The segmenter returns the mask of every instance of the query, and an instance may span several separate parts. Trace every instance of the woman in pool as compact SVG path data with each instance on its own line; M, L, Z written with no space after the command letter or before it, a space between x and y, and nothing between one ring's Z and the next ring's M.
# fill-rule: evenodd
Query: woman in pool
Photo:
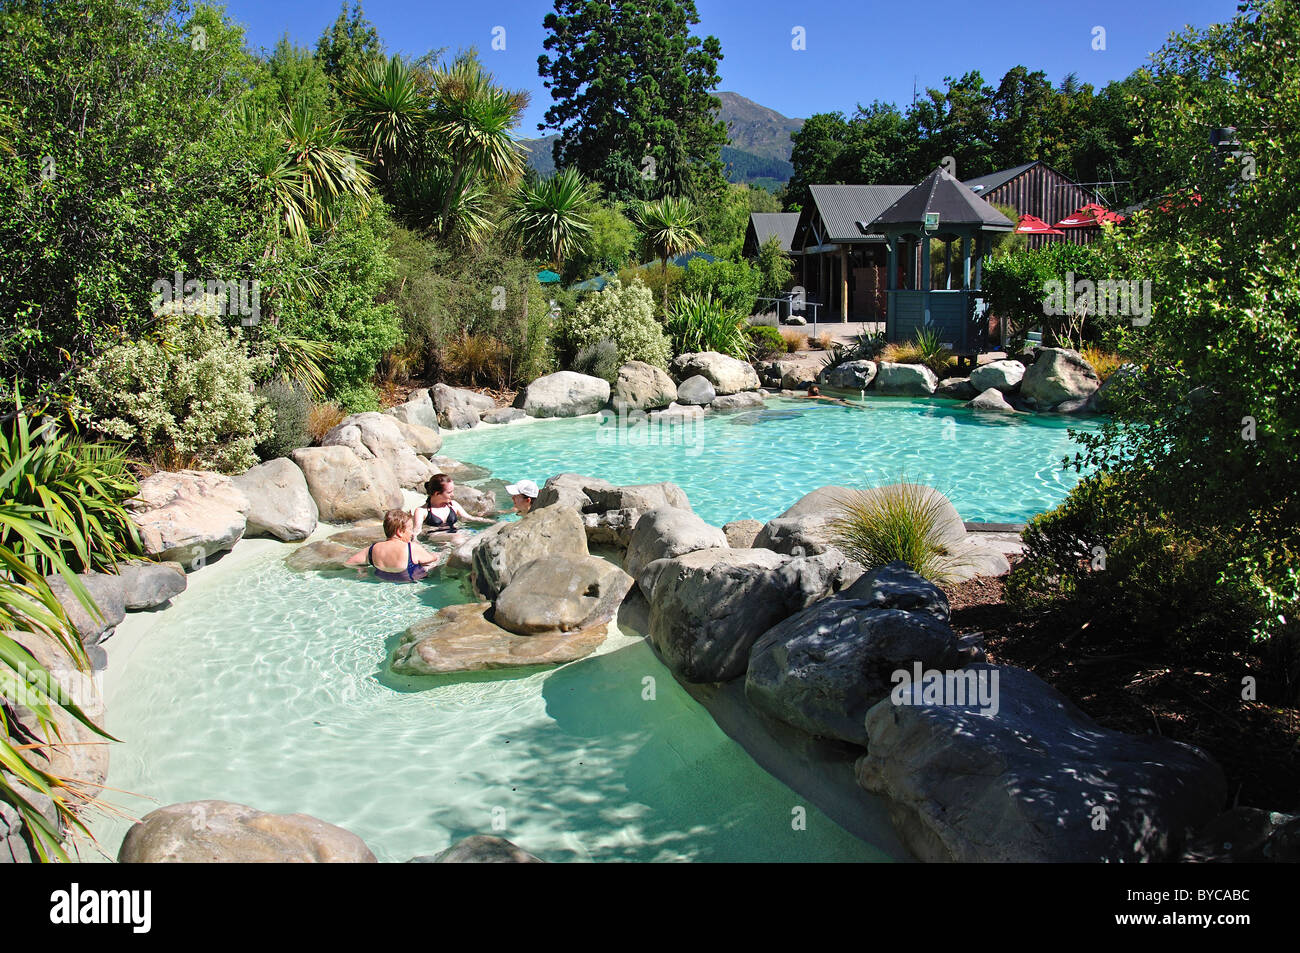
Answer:
M514 507L514 512L522 516L530 512L533 504L539 493L539 489L533 480L522 480L517 483L506 487L506 491L511 497Z
M416 509L415 516L417 531L441 534L452 534L458 532L458 522L474 525L491 525L495 520L471 516L454 498L454 480L446 474L436 474L427 481L425 487L427 495L425 505Z
M368 563L375 571L376 577L390 582L413 582L423 578L438 561L438 556L429 552L414 542L415 523L411 513L394 508L386 513L384 519L384 531L387 538L355 553L347 561L347 565L361 566Z

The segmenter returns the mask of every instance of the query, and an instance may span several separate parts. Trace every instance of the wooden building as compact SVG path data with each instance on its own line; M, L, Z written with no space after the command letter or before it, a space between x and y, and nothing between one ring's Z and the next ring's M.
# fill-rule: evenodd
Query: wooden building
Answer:
M1039 160L966 181L962 183L980 197L991 204L1012 206L1019 215L1031 214L1051 225L1090 202L1100 202L1096 195ZM1026 235L1028 248L1038 248L1047 243L1060 242L1087 244L1096 238L1100 231L1090 228L1070 228L1062 236Z

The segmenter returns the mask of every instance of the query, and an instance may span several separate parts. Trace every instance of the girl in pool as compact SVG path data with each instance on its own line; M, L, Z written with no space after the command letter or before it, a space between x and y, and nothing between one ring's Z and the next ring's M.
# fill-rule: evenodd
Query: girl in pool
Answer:
M458 532L458 522L473 525L491 525L495 520L471 516L454 498L455 485L451 477L445 474L436 474L427 481L425 487L427 495L425 505L416 509L415 516L417 531L439 534L453 534Z
M383 523L384 531L387 538L355 553L347 561L346 565L359 566L367 564L375 570L376 577L390 582L413 582L423 578L438 561L438 557L412 541L415 534L415 522L411 514L398 508L386 512Z
M530 512L533 504L539 493L536 483L530 480L522 480L515 484L506 486L506 491L511 497L514 507L514 512L522 516Z

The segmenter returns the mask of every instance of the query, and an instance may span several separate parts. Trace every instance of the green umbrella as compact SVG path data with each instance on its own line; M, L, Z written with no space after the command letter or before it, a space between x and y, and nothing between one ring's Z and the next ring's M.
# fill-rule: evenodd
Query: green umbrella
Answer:
M548 270L538 271L537 278L541 284L561 282L561 276L553 271Z

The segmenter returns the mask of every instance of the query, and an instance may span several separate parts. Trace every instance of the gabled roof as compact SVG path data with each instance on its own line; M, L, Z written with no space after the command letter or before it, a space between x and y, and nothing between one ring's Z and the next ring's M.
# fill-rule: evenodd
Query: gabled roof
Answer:
M855 224L860 221L870 224L880 213L912 188L906 185L810 185L813 204L828 233L821 237L827 242L861 241L870 238Z
M751 213L750 226L753 230L756 238L756 243L760 247L775 235L781 241L781 250L787 252L791 251L791 245L800 216L796 211L788 213Z
M1028 163L965 181L963 184L979 195L984 195L999 188L1040 163L1036 160Z
M872 224L878 230L887 225L921 225L927 213L938 213L941 231L945 226L972 225L993 230L1011 230L1015 224L990 204L955 179L944 168L938 168L879 215Z

